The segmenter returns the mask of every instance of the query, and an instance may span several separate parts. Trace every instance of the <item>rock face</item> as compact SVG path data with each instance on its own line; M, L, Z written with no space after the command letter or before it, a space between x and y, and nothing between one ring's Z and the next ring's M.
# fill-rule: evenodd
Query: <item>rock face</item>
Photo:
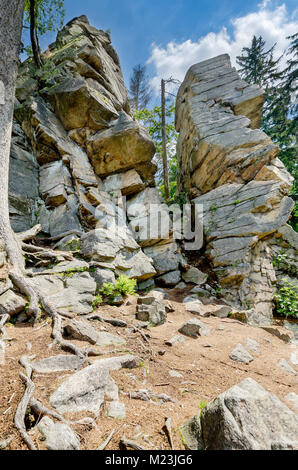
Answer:
M219 396L205 407L200 413L180 428L186 447L190 449L229 450L272 450L297 449L298 421L297 416L275 396L268 392L254 380L247 378Z
M178 269L179 259L174 252L171 266L165 268L165 261L159 257L155 264L160 268L157 274L151 253L146 254L140 247L162 243L173 243L169 235L158 234L152 239L149 234L143 243L139 238L139 221L148 220L148 203L162 204L154 180L156 165L151 161L155 153L155 146L147 131L132 117L118 56L111 44L110 35L91 26L87 18L83 16L70 21L58 34L56 40L43 55L44 66L37 71L31 58L20 65L16 89L15 118L11 150L9 195L11 223L16 232L27 230L35 224L40 223L45 236L53 237L57 242L55 248L72 252L85 259L86 267L84 274L79 270L69 277L70 265L64 269L48 268L44 262L34 274L34 282L61 313L84 314L91 312L96 289L106 282L114 282L116 276L123 274L140 282ZM135 202L143 204L140 214L134 214ZM148 199L149 192L154 197Z
M293 208L293 200L287 196L290 190L293 179L277 157L279 149L259 128L265 92L255 85L249 85L239 77L235 69L231 67L229 55L222 55L192 66L188 72L177 96L176 119L176 128L179 133L177 149L179 169L179 189L186 189L193 204L202 207L204 232L207 244L204 248L221 285L225 288L225 298L241 309L253 309L262 319L262 324L270 324L272 317L272 303L275 289L276 277L272 261L270 242L263 240L274 236L287 222Z

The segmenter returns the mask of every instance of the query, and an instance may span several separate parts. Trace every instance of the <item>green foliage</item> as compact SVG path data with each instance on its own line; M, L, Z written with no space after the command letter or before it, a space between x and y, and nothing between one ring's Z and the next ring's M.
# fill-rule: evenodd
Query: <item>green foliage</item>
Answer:
M124 275L120 275L117 279L114 284L112 283L105 283L99 291L99 293L108 298L108 301L111 302L118 296L135 295L135 289L137 282L135 279L131 279Z
M93 310L95 310L98 306L99 305L103 302L103 300L101 296L102 295L97 295L94 300L92 304Z
M199 405L199 407L202 411L207 405L207 401L201 401Z
M35 0L35 6L36 28L39 34L43 35L48 32L52 32L62 27L65 17L64 0ZM25 24L30 25L30 0L25 0L24 14Z
M270 50L265 51L265 43L262 37L257 38L253 37L250 47L243 48L241 56L237 56L237 62L240 66L239 71L241 75L248 83L257 84L263 88L266 93L262 119L262 128L281 149L279 157L287 169L292 175L295 181L290 195L295 200L295 209L290 222L293 228L297 231L298 221L297 206L298 192L298 182L297 135L298 131L297 124L297 115L298 107L296 98L298 86L297 82L298 33L286 38L291 40L290 45L286 53L289 57L285 70L280 70L279 64L281 57L276 60L273 59L275 44Z
M169 203L175 203L182 204L186 202L186 194L178 194L177 190L178 166L176 152L177 135L174 122L175 118L175 102L166 105L166 134L167 138L166 142L167 146L169 164L168 162L169 181L170 199ZM161 106L155 106L152 110L143 109L135 113L134 117L144 125L155 143L156 149L156 153L155 157L157 162L158 168L156 176L158 186L161 196L165 196L162 167L162 115Z
M278 293L275 295L276 311L277 314L282 317L286 317L298 318L298 287L294 284L284 278L281 282L278 289Z
M135 279L131 279L124 275L120 275L116 281L115 286L116 291L121 295L125 296L130 294L131 295L135 295L135 289L137 282Z

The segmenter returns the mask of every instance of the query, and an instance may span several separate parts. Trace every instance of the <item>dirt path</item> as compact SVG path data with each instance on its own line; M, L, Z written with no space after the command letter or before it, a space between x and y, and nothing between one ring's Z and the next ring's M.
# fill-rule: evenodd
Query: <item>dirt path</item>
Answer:
M171 449L166 435L162 430L166 417L172 418L174 449L183 449L178 427L189 418L196 414L205 401L209 402L219 394L247 377L253 378L270 392L276 395L291 408L285 397L290 392L297 392L297 377L283 370L277 365L280 359L285 358L290 364L290 356L297 348L258 328L251 327L234 320L212 317L200 319L211 329L210 335L194 339L186 337L186 341L173 346L167 346L164 342L176 334L179 328L186 320L196 316L185 311L185 306L181 302L186 294L168 290L175 311L168 314L168 320L164 325L142 331L150 335L148 343L137 333L128 328L121 328L97 322L92 323L98 329L104 327L109 333L118 334L126 340L126 344L117 348L117 354L131 353L138 357L138 368L130 370L126 369L110 372L119 388L119 399L126 405L126 419L122 421L108 418L103 406L95 427L77 424L74 428L81 440L81 448L93 450L101 444L114 428L116 432L106 449L119 449L119 442L122 436L136 440L144 447L150 449ZM14 436L10 449L27 449L13 425L13 419L16 408L25 389L18 375L22 369L17 360L24 354L35 354L38 359L62 353L56 345L49 349L51 328L49 324L39 329L33 328L27 324L7 325L7 332L11 340L6 351L6 366L0 366L0 441L10 435ZM61 372L48 374L34 373L33 378L36 388L34 396L48 406L49 397L57 387L71 372ZM241 364L230 359L229 355L238 343L246 345L247 337L259 342L259 354L252 352L254 359L249 365ZM135 324L136 298L130 297L130 306L114 307L106 306L99 309L102 316L119 318L130 324ZM130 398L130 393L141 389L151 389L154 394L166 394L176 401L159 404L154 401L148 402ZM36 428L30 429L30 419L34 425L40 418L29 413L27 421L30 435L39 450L46 448ZM84 413L66 416L77 419L89 414ZM73 340L73 343L82 345L82 342ZM27 342L32 344L29 352ZM89 358L93 362L98 358Z

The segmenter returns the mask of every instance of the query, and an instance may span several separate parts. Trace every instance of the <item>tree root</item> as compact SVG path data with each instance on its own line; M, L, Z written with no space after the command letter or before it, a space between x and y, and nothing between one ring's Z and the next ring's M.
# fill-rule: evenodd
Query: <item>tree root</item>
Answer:
M127 325L128 324L124 321L123 320L110 318L110 319L105 318L98 314L91 314L86 317L87 320L97 320L104 323L105 322L117 327L126 327Z
M42 227L39 223L38 225L36 225L30 229L24 232L20 232L16 234L18 240L22 242L25 241L29 240L35 237L38 233L42 231Z
M5 323L7 322L10 317L8 314L4 314L0 319L0 333L2 336L0 340L0 365L5 365L5 352L6 346L5 341L7 337L6 331L4 327Z
M27 358L28 357L24 356L20 359L20 363L24 366L26 370L26 375L21 372L18 374L25 385L25 391L23 396L21 400L18 405L15 415L14 420L15 427L16 427L30 450L37 450L35 445L26 430L25 421L25 416L35 388L33 381L31 380L32 372L32 368L28 362Z

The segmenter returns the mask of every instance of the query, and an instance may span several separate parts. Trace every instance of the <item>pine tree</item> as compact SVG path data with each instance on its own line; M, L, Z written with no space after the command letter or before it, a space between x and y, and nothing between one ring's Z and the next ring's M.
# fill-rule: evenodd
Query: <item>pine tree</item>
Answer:
M137 112L141 110L146 108L151 99L152 95L152 90L149 83L149 79L146 73L146 66L142 66L140 63L133 68L133 72L130 81L130 87L129 91L131 97L130 102L133 112Z
M258 38L254 35L250 47L243 47L241 55L236 57L237 64L240 65L239 74L249 83L258 85L266 90L275 84L281 77L281 73L278 68L281 57L274 61L274 52L276 45L275 43L269 50L265 51L265 42L261 36Z
M297 101L297 83L298 33L286 39L292 40L286 53L289 57L285 70L279 70L279 64L281 57L276 60L273 57L275 45L267 51L265 49L265 43L262 37L257 38L254 36L250 48L243 48L241 56L237 57L237 62L241 67L239 71L243 79L252 84L257 84L263 88L266 92L265 104L263 109L262 128L271 138L275 142L280 146L281 151L279 157L286 167L289 172L294 176L296 182L293 187L292 196L296 201L297 197L297 178L298 172L297 149L297 112L298 108ZM295 225L295 215L293 218L293 225Z

